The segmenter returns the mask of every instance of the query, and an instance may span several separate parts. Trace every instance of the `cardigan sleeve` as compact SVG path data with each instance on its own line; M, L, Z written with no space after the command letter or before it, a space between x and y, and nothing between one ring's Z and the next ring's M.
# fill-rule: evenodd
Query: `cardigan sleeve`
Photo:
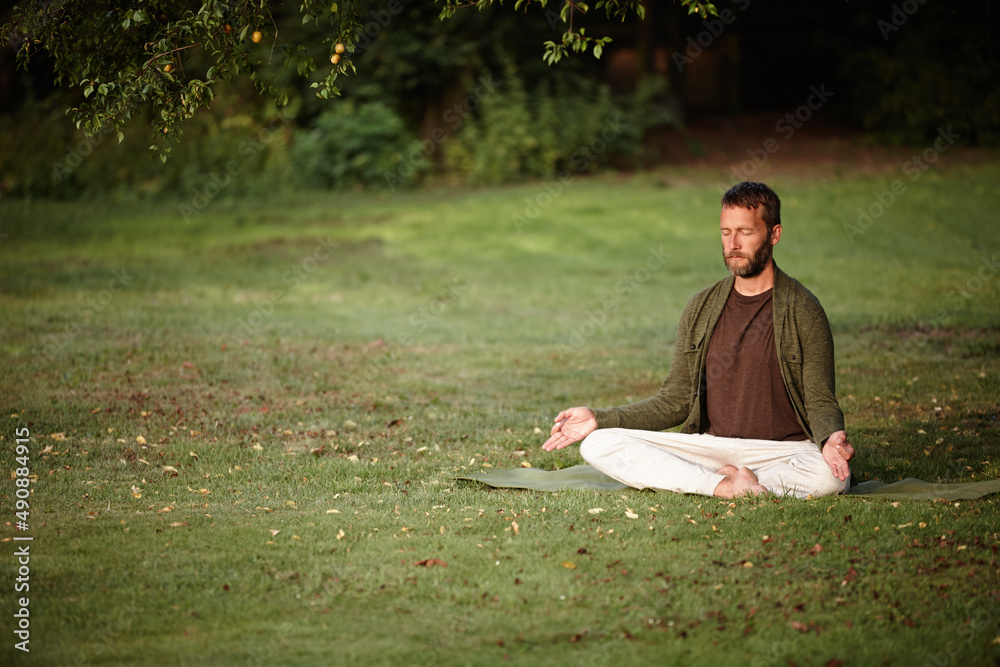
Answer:
M803 338L802 381L804 408L815 443L821 445L836 431L844 430L844 416L836 399L835 385L834 346L831 329L824 311L821 308L806 330Z

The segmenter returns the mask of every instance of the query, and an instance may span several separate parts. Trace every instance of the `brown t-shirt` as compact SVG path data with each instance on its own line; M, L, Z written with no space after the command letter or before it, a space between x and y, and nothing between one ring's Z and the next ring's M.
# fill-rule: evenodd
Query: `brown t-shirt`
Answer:
M798 422L780 374L774 341L772 290L753 296L742 296L733 288L718 322L712 334L706 361L706 401L709 435L781 441L809 439Z

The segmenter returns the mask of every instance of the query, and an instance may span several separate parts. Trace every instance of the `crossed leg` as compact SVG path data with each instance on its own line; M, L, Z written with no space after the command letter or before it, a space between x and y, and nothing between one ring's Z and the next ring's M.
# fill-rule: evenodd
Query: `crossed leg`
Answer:
M643 431L615 428L596 430L581 443L581 455L589 464L620 482L636 488L651 488L721 497L763 493L790 494L801 498L842 493L847 484L834 477L818 448L811 442L787 442L717 437L706 435Z

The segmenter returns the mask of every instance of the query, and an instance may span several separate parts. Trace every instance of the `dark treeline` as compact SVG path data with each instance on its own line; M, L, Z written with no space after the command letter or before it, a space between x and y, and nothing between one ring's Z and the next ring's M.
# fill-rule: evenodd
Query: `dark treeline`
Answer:
M579 54L550 67L542 62L543 42L559 37L550 11L536 7L525 13L506 7L464 12L441 22L438 5L427 0L398 0L391 9L373 0L365 11L365 29L351 58L358 71L347 78L340 99L318 100L309 85L320 76L302 77L282 67L279 55L263 71L290 92L290 104L280 111L241 81L218 89L213 109L185 123L182 139L166 164L150 157L151 133L143 117L133 119L121 144L115 136L85 137L64 112L82 99L82 91L57 88L42 51L27 70L17 67L12 44L0 50L0 192L6 195L64 197L109 193L131 197L181 191L196 201L208 182L231 197L286 187L398 189L433 179L484 184L556 176L567 171L654 166L659 159L650 130L675 127L694 119L722 114L787 110L791 126L803 105L888 143L922 145L950 126L964 144L992 146L1000 143L1000 70L993 41L1000 26L1000 6L987 0L956 4L936 0L858 3L835 0L812 2L737 0L718 3L719 17L689 17L674 3L649 3L646 20L612 23L595 14L587 17L587 31L613 37L600 60ZM323 27L303 23L293 7L275 13L278 32L289 40L320 46ZM619 128L613 141L600 140L610 123Z

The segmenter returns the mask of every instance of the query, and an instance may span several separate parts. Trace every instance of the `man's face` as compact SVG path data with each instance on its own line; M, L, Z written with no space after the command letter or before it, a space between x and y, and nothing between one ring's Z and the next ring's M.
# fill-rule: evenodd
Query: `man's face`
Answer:
M766 226L756 209L733 208L722 208L720 222L723 257L728 270L737 277L752 278L760 274L767 266L772 256L772 250L780 235L780 226L775 226L770 237L767 233Z

